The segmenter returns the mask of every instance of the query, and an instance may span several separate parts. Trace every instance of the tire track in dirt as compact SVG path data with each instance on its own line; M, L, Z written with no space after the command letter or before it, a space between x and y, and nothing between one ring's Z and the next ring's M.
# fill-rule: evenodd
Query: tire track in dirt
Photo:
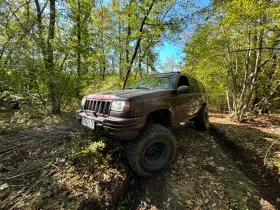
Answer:
M262 198L266 200L276 208L274 209L280 209L280 173L278 168L272 165L264 167L264 157L259 154L255 151L244 148L239 145L232 142L224 133L219 130L218 125L212 125L210 130L210 134L214 136L214 140L230 155L235 163L246 177L248 179L254 183L258 192Z

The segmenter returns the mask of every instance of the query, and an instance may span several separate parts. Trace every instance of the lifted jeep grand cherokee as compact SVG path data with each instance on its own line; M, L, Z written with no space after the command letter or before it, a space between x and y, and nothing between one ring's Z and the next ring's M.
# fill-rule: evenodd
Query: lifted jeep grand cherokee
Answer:
M89 128L113 138L121 140L129 140L126 150L128 160L132 168L138 175L146 177L154 174L160 171L169 165L173 158L175 153L175 137L166 127L192 119L197 129L204 131L208 130L209 123L208 118L208 112L205 97L205 92L203 86L200 82L189 76L177 72L175 73L156 74L142 79L136 82L127 89L118 91L93 94L88 95L83 98L81 104L81 109L76 112L81 123Z

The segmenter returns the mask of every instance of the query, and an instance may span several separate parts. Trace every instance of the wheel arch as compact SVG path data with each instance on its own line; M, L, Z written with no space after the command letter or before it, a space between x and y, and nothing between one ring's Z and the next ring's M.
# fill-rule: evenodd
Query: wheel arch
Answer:
M169 109L162 109L158 110L151 112L147 115L146 123L155 123L160 124L164 126L172 126L172 121L171 117L172 117L171 113Z

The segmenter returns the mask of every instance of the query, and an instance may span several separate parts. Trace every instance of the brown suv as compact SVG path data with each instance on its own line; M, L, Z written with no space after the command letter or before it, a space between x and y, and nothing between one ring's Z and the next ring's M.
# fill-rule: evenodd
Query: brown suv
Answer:
M142 79L136 82L127 89L123 90L86 95L82 100L81 109L77 111L78 117L81 124L115 139L124 140L129 140L127 147L127 157L131 166L138 175L146 177L154 174L165 168L173 159L175 152L175 137L166 127L192 119L195 125L198 130L208 130L209 123L208 118L208 113L203 85L192 77L177 72L173 73L156 74Z

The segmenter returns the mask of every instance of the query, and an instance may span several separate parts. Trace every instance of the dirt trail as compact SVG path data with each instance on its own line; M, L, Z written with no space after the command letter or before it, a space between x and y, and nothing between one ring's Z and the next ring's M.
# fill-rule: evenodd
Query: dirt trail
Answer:
M228 141L228 137L223 133L218 128L213 125L211 130L211 134L215 137L214 139L217 144L226 151L229 157L231 157L234 162L238 167L240 171L244 174L247 179L254 183L254 185L258 192L261 198L261 202L265 207L265 200L272 204L275 208L280 209L280 172L277 167L268 167L264 166L264 156L262 153L258 154L254 151L241 147L241 145L232 144L232 142Z
M172 132L175 134L177 139L178 153L177 157L172 165L160 174L148 179L140 179L136 177L134 182L131 187L131 191L127 196L128 204L128 209L226 209L230 208L243 209L260 209L258 193L253 186L240 171L236 164L214 140L212 135L205 133L198 133L191 125L187 126L178 126L172 128Z
M128 204L127 209L237 209L280 209L280 180L279 169L275 167L269 168L263 166L263 159L267 149L272 143L259 142L273 136L269 133L261 132L261 134L250 127L247 128L247 133L244 134L244 125L237 125L227 124L215 118L208 133L200 133L196 131L191 124L171 128L177 139L178 154L173 164L159 175L147 179L143 179L135 177L134 181L130 187L130 191L125 198ZM240 140L251 146L250 150L243 144L237 142L233 143L226 134L237 135ZM227 126L227 130L222 126ZM256 133L256 137L251 135ZM277 146L274 150L277 152Z
M254 183L262 199L261 203L263 207L270 206L264 201L267 201L275 207L275 208L280 209L280 145L280 128L279 117L274 117L276 116L264 117L259 119L257 118L252 122L240 124L233 123L227 124L225 123L226 119L222 118L215 118L219 120L214 122L213 121L211 133L214 137L215 141L226 151L245 176ZM268 121L272 121L272 123Z

